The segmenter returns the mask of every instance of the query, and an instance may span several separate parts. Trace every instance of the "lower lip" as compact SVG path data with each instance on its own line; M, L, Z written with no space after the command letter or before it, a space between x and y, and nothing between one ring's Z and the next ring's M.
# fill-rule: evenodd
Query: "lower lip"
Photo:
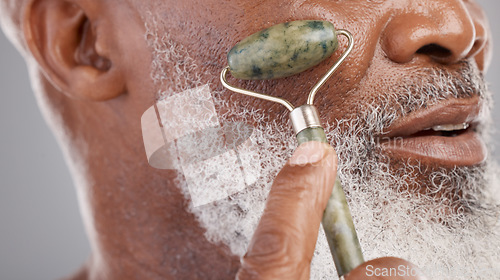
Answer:
M454 137L434 136L407 137L405 138L391 138L380 143L382 150L393 158L402 159L415 159L425 163L429 163L447 167L460 166L471 166L479 164L485 161L487 156L486 146L479 136L471 129L469 129L459 135Z

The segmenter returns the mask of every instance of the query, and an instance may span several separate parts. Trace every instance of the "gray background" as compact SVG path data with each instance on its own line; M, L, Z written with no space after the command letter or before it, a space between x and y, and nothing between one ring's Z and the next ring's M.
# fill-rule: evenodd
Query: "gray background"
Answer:
M86 260L91 251L84 233L73 184L64 160L55 140L41 116L32 93L24 61L0 31L0 87L1 91L0 116L0 279L4 280L53 279L60 278L77 270ZM489 15L495 41L500 40L500 18L498 14L500 4L499 0L479 0ZM493 92L500 91L500 44L495 44L495 55L488 76ZM495 111L496 129L500 128L500 112ZM496 96L497 104L500 100L500 96ZM500 152L495 156L500 159Z

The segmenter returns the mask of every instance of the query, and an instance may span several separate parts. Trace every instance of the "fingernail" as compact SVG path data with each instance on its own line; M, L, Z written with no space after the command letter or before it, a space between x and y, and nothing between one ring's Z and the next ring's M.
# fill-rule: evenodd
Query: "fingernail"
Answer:
M293 154L288 163L292 166L298 166L317 163L323 159L331 147L327 144L315 141L311 141L300 145Z

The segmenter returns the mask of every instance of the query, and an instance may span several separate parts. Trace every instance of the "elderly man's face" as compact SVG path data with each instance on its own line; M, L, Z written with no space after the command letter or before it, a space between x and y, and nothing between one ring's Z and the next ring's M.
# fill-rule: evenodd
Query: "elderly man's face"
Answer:
M337 29L348 29L355 38L354 50L341 67L319 92L315 101L328 137L339 155L339 176L345 189L363 250L367 259L385 256L401 257L418 265L433 279L475 279L479 272L486 279L495 279L499 273L500 229L496 222L500 214L492 193L498 184L496 165L487 159L486 141L491 96L482 78L490 57L490 34L484 14L475 1L449 0L322 0L140 1L55 0L39 1L2 0L6 13L21 14L12 22L24 36L19 42L34 58L29 60L39 103L65 149L74 173L84 217L94 251L89 275L122 278L132 275L146 279L177 277L184 279L233 278L263 210L271 183L296 146L285 107L228 92L219 82L220 71L227 65L226 54L236 42L255 32L278 23L310 19L331 21ZM305 103L308 92L346 48L346 39L340 38L340 49L328 60L309 70L288 78L269 81L230 81L245 88L285 98L297 106ZM176 154L164 159L179 162L169 170L161 172L147 165L141 141L140 117L157 100L164 127L172 129L162 136L172 139ZM311 279L331 279L334 267L325 238L320 235L311 269ZM243 135L243 141L218 154L213 151Z
M384 117L372 133L381 144L386 155L399 162L406 162L410 157L428 165L445 167L477 165L487 157L484 145L475 133L480 122L481 104L485 99L484 86L481 79L489 56L487 23L483 13L474 1L291 1L269 0L265 1L232 1L224 4L219 1L206 1L202 4L192 5L187 2L177 3L155 3L149 7L160 31L156 33L168 34L170 40L189 53L198 68L191 73L202 74L202 82L210 82L219 90L218 73L227 63L225 55L236 42L260 29L285 21L308 19L321 19L333 22L336 27L349 30L354 34L356 42L354 52L339 72L322 89L316 102L323 119L327 122L343 119L357 119L366 123L364 111L373 111L381 105L389 105L384 110ZM331 61L296 76L276 81L241 83L245 87L283 97L298 105L305 103L306 94L331 65ZM285 109L239 96L231 96L245 102L253 102L255 108L273 108L272 118L284 114ZM186 75L180 79L190 80L190 76ZM422 110L432 105L437 105L430 109ZM169 86L176 84L173 79ZM343 48L347 42L342 41Z
M474 1L445 0L441 1L284 1L280 0L220 2L208 0L198 4L187 1L151 2L141 7L147 28L147 38L154 57L152 69L157 94L161 100L181 92L195 99L192 89L204 85L209 85L221 122L238 120L253 125L255 130L251 138L253 158L259 167L257 182L227 199L190 209L198 218L209 240L226 244L237 255L243 254L261 211L269 184L295 144L287 122L287 110L276 105L233 94L223 89L218 81L220 72L227 63L225 55L236 42L257 31L275 24L294 20L317 19L331 21L337 28L352 31L356 42L354 50L345 63L320 91L316 103L330 139L339 154L341 178L346 189L364 250L369 258L384 255L393 255L406 258L432 271L440 279L447 275L469 277L497 260L487 243L500 244L496 228L490 224L489 217L499 214L489 200L493 166L488 162L484 136L487 123L490 97L482 78L490 56L488 25L483 12ZM312 69L292 77L273 81L245 82L232 81L246 88L286 98L296 105L305 103L307 93L334 62L327 61ZM319 240L312 279L334 274L325 241ZM207 173L187 174L185 169L178 187L190 189L185 180L208 182ZM202 171L235 167L230 163L212 161L197 165ZM347 43L341 38L341 50L345 49ZM207 136L206 143L217 141ZM472 250L479 258L473 260Z
M358 139L363 136L376 143L368 148L373 156L385 157L393 168L411 162L423 165L430 171L437 169L480 165L487 157L485 145L480 135L489 98L484 85L483 74L490 55L488 25L483 12L474 1L290 1L270 0L266 1L233 1L226 3L205 0L203 4L150 2L143 15L149 27L149 41L156 52L154 71L166 75L155 75L160 98L208 83L217 98L235 104L250 103L252 108L264 109L262 114L281 121L285 127L286 110L275 105L222 91L217 75L227 63L225 55L236 42L259 30L281 22L308 19L330 20L338 28L350 30L354 35L356 42L353 53L339 71L320 91L316 104L324 121L336 127L339 120L355 121L356 125L342 125L343 132L357 126ZM260 82L239 82L243 87L286 98L296 105L304 104L307 94L332 63L327 61L311 70L286 79ZM429 175L418 171L418 180L427 180ZM163 48L168 47L171 55L166 56ZM221 106L220 111L227 113L228 109ZM346 48L346 41L341 41L342 48ZM187 58L179 64L178 58Z

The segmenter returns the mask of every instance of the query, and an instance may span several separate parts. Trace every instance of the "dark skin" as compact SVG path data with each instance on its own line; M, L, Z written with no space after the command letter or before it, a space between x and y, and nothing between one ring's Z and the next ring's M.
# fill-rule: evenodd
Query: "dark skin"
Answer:
M360 102L375 98L380 90L416 69L440 67L456 73L459 62L468 61L484 73L491 57L488 25L484 14L474 1L445 0L335 1L290 1L272 0L219 2L214 0L190 1L3 0L1 9L4 19L10 18L12 24L4 26L26 58L38 101L46 118L70 161L77 186L84 219L93 252L89 262L70 279L233 279L238 274L239 279L272 279L274 275L286 275L286 279L306 279L323 209L330 193L335 172L336 158L332 149L317 145L307 152L324 154L320 164L284 167L273 185L265 213L242 262L225 247L207 242L194 216L186 210L186 199L175 185L176 172L172 170L161 171L152 169L144 156L140 119L142 114L155 100L156 88L150 78L151 52L144 39L145 30L142 18L150 3L168 24L171 37L186 47L200 66L210 74L204 79L216 85L220 70L226 65L225 54L238 41L254 32L277 23L303 19L320 19L332 21L336 27L349 29L358 40L353 53L337 75L327 83L325 92L318 98L324 120L355 116ZM269 82L251 82L246 86L262 92L287 93L286 97L297 105L305 102L305 94L328 67L328 62L291 78ZM421 276L410 278L386 278L366 277L366 267L396 267L401 264L413 267L409 262L395 258L383 258L365 263L347 275L346 279L425 279ZM287 205L302 205L289 225L271 219L290 211ZM261 254L268 237L274 235L289 242ZM272 105L232 94L231 98L252 102L254 106L266 109ZM447 51L420 50L432 43ZM445 166L444 162L432 158L428 164ZM364 95L350 96L348 91L355 88ZM274 106L273 111L284 115L284 109ZM303 193L285 191L292 187L299 188ZM192 39L204 34L201 40Z

